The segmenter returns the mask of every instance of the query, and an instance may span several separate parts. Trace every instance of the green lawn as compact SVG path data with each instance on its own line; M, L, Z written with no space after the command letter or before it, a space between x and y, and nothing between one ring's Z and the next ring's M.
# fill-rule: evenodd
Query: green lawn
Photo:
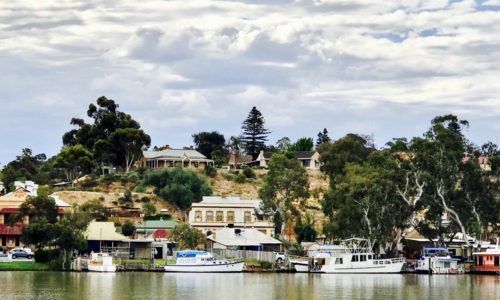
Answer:
M0 263L0 271L45 271L49 270L49 266L46 264L34 262L24 261L19 261L15 262L4 262Z

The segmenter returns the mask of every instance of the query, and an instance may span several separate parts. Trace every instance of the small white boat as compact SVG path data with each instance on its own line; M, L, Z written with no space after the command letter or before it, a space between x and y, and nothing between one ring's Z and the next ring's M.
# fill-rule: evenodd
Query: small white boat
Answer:
M458 269L458 259L452 258L449 253L448 249L444 248L424 248L424 255L420 257L414 270L419 273L446 274L454 274L463 273L463 270Z
M290 262L292 266L296 271L296 272L301 273L308 272L309 270L309 262L307 261L290 261Z
M163 266L166 272L185 272L208 273L229 273L242 272L245 263L241 261L237 262L230 262L222 260L215 260L212 253L206 251L188 250L183 251L177 251L176 256L176 264L168 265Z
M320 273L398 273L402 272L403 268L406 264L406 258L394 258L380 259L371 251L372 245L369 245L367 239L355 238L345 240L340 244L330 250L318 253L314 258L312 268L309 272Z
M113 258L106 253L91 253L91 256L88 262L88 271L97 272L116 272L116 265L113 264Z

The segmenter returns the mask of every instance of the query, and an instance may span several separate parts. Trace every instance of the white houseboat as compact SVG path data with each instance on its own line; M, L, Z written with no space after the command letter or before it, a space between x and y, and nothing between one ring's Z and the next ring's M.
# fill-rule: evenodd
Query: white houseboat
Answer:
M419 273L446 274L454 274L463 273L463 270L458 268L458 263L459 259L452 258L447 248L424 248L424 255L420 257L414 270Z
M372 251L372 245L369 245L368 240L359 238L352 238L342 241L341 244L326 251L320 251L313 259L310 272L319 273L398 273L402 272L403 268L406 264L406 258L395 258L379 259ZM303 266L295 265L295 268L303 269Z
M185 272L208 273L227 273L242 272L244 264L242 261L236 262L230 262L222 260L215 260L212 253L206 251L188 250L183 251L178 251L176 254L176 263L171 265L164 266L164 270L167 272Z
M88 262L88 271L97 272L116 272L116 266L113 262L113 258L106 253L91 253L91 256Z

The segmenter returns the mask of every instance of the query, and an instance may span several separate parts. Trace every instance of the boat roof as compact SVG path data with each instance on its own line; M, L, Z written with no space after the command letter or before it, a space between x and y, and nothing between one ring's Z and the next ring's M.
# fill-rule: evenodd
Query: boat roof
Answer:
M424 248L424 252L439 251L444 251L448 252L448 249L446 248Z
M201 255L208 254L208 252L207 251L193 250L184 250L182 251L177 251L176 256L177 257L196 257L197 255Z

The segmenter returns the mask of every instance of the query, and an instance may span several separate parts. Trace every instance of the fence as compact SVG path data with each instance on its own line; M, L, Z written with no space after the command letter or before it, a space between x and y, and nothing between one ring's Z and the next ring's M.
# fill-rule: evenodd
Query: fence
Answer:
M253 259L271 262L274 263L276 258L276 252L261 251L239 250L216 249L211 250L216 256L224 258L248 259Z

